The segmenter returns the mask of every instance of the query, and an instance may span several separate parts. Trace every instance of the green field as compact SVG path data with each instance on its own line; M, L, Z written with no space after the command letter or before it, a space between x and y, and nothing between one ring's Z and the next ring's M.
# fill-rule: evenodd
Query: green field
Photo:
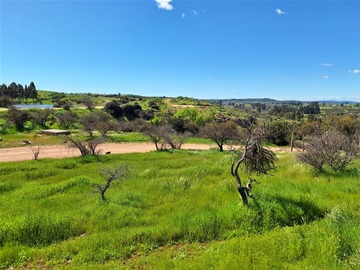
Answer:
M297 163L292 153L279 154L278 170L271 176L258 177L260 184L253 187L257 200L251 200L248 207L243 206L238 196L234 181L229 174L230 154L213 151L171 151L142 154L133 154L53 160L47 159L17 163L0 163L0 269L28 267L26 268L117 269L358 269L360 265L360 165L359 161L342 174L315 174L309 167ZM102 201L100 195L94 192L93 184L104 182L99 173L102 168L115 167L119 164L127 164L131 172L131 177L113 185L106 194L107 202Z

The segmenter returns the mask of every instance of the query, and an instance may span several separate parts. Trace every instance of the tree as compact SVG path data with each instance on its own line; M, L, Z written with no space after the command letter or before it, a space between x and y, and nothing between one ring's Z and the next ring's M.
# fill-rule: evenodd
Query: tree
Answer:
M120 106L116 101L112 101L108 103L107 103L104 108L104 111L108 113L114 117L115 119L119 119L123 114L123 110Z
M315 135L312 135L308 141L307 146L305 152L301 153L297 156L299 161L308 164L317 170L317 171L322 172L326 164L334 171L341 171L345 169L351 162L359 156L359 146L356 140L356 136L348 136L334 129L332 129Z
M30 151L32 152L34 159L35 160L39 160L39 156L41 148L39 146L37 147L30 147Z
M164 141L173 149L180 149L181 147L184 143L187 137L188 138L190 135L190 133L188 132L180 133L175 131L175 130L171 130L168 132L163 134L164 138Z
M98 117L96 113L92 112L85 115L80 119L80 122L83 127L82 129L86 132L92 137L93 136L93 132L95 131L97 127Z
M106 200L105 195L105 193L109 188L112 183L117 180L119 181L123 179L128 177L130 173L127 167L128 166L122 165L120 164L117 169L110 169L112 168L104 169L101 173L101 174L105 179L106 183L103 185L101 185L97 183L94 185L96 189L95 193L96 192L100 193L101 195L102 200Z
M146 125L148 126L144 126L142 132L150 138L150 139L155 145L157 151L161 150L165 150L166 148L167 143L165 139L164 139L171 130L172 129L168 126L162 126L150 125Z
M95 106L95 103L90 97L86 96L82 99L82 103L90 110L93 110Z
M15 108L16 107L11 107L8 112L8 114L7 121L14 124L16 129L19 131L23 131L25 127L24 126L25 122L29 120L29 115L27 111L20 110Z
M30 98L34 100L37 99L38 95L35 84L33 83L35 82L31 82L29 86L27 87L29 99Z
M82 156L94 155L98 155L100 154L100 150L98 150L98 146L103 143L103 140L100 138L91 138L87 140L83 141L81 141L81 140L69 137L70 144L69 145L70 148L78 149L80 152Z
M279 146L285 146L290 144L291 140L291 134L293 129L292 127L292 123L291 123L287 121L272 121L274 122L270 122L267 126L267 129L266 140L271 143L273 143Z
M222 152L224 144L231 140L238 138L238 127L236 123L232 121L227 121L229 122L215 122L207 125L202 128L201 132L203 136L212 140L218 145L220 152Z
M83 126L83 130L87 132L89 136L93 136L93 131L98 130L104 138L110 130L116 130L119 124L115 121L117 120L112 120L112 116L107 113L103 111L97 111L95 112L91 112L82 117L80 122Z
M257 180L250 179L246 186L244 185L241 178L239 174L239 169L241 164L244 164L245 170L251 173L256 173L257 175L266 174L271 170L275 169L275 163L277 160L275 153L268 149L263 147L261 143L262 137L262 132L252 124L248 123L245 127L244 125L241 135L244 144L242 150L238 152L237 158L233 157L230 169L230 173L236 181L237 185L237 189L242 199L243 204L246 205L248 204L248 197L254 197L251 193L251 183Z
M30 114L30 120L32 124L32 128L35 129L39 125L43 128L47 127L46 126L46 123L51 115L53 114L53 110L49 109L40 109L42 110L31 111Z
M56 116L58 120L60 126L67 129L69 128L77 121L78 117L76 113L70 111L66 111L61 113L60 113Z

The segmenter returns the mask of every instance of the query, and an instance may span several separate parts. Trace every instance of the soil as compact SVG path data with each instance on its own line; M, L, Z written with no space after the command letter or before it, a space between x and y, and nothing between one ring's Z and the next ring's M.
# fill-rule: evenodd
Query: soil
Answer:
M111 154L134 153L143 153L152 151L156 150L154 144L150 143L107 143L100 146L101 154L104 154L111 151ZM33 151L39 147L37 146L23 146L25 147L0 148L0 162L19 161L29 160L34 159ZM62 145L40 146L39 159L46 158L64 158L69 157L80 156L79 150L75 149L70 149L67 144ZM216 146L215 145L197 144L184 144L181 149L206 150Z
M143 153L153 151L155 151L155 145L151 143L106 143L99 147L101 154L106 154L107 152L111 152L111 154L138 153ZM0 162L19 161L29 160L34 159L33 151L39 147L35 146L28 145L28 146L8 148L0 148ZM46 158L53 158L57 159L69 157L80 156L79 150L75 149L70 149L67 144L62 145L40 146L39 159ZM207 150L213 148L217 149L217 145L201 144L185 144L180 148L184 149L203 150ZM270 147L275 152L284 152L289 151L289 148L279 147Z

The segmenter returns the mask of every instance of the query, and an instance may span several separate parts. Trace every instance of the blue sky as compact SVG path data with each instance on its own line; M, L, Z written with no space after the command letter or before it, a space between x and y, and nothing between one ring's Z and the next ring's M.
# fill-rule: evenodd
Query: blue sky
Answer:
M319 100L324 99L348 99L360 101L360 1L307 1L253 1L201 0L197 1L183 0L160 0L64 1L33 1L0 0L1 15L0 82L8 84L14 81L24 85L34 81L38 89L43 89L66 92L120 93L150 96L186 96L196 98L256 98L265 97L279 99Z

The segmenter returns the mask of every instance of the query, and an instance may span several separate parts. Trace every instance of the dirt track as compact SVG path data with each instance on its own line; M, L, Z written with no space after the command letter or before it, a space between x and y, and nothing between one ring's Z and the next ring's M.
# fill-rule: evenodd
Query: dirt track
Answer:
M110 150L112 154L127 153L142 153L156 150L154 144L150 143L108 143L101 145L100 149L103 155ZM0 148L0 162L19 161L30 160L34 157L31 149L37 147L33 146L23 146L25 147L4 148ZM80 156L80 152L76 149L69 149L67 145L54 145L50 146L41 146L40 149L39 159L44 158L63 158L76 156ZM184 144L181 149L187 149L204 150L209 149L212 147L216 147L216 145L198 144Z
M107 143L100 146L101 154L104 154L109 151L113 154L136 153L143 153L153 151L155 151L155 145L151 143ZM25 147L0 148L0 162L21 161L34 159L33 153L31 149L35 149L35 146L23 146ZM79 150L75 149L71 149L66 145L53 145L51 146L41 146L40 149L39 159L46 158L55 158L57 159L69 157L80 156ZM184 149L203 150L207 150L213 148L217 149L217 146L214 144L185 144L180 148ZM289 151L289 148L279 147L271 147L271 150L275 152L285 152Z

